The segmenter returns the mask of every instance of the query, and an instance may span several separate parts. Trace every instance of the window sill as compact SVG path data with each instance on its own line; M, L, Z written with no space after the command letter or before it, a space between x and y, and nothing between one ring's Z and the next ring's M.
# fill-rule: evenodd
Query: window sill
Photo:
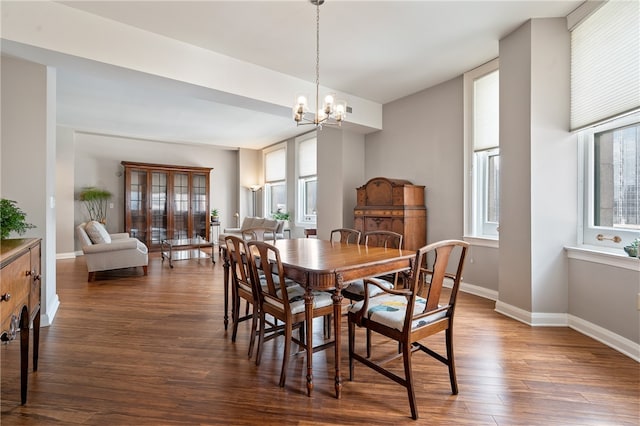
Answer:
M495 238L486 237L470 236L463 236L463 240L469 243L473 246L484 247L495 248L499 248L499 239Z
M585 245L577 247L565 247L567 254L570 259L573 259L602 264L619 268L627 269L635 271L640 271L640 259L628 256L622 249L615 249L613 248Z

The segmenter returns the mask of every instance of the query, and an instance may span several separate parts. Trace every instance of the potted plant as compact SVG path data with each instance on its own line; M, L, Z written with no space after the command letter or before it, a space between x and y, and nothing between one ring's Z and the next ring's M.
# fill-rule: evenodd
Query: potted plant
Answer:
M90 220L106 223L107 201L111 198L112 194L107 190L94 187L84 187L79 194L79 198L85 205L89 214Z
M640 257L638 254L639 253L640 243L640 238L635 238L630 244L624 247L625 252L631 257Z
M276 211L277 212L272 212L271 215L273 219L280 220L288 221L290 219L290 215L288 212Z
M215 208L211 210L211 221L214 222L218 222L219 220L219 213L217 208Z
M12 231L20 235L24 234L27 229L35 228L35 226L25 221L27 215L17 206L15 201L2 198L0 201L0 239L5 240Z

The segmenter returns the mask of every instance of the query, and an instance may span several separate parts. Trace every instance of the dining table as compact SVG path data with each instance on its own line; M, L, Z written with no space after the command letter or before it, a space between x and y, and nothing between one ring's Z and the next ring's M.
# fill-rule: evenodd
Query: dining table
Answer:
M346 285L355 280L409 270L415 255L415 251L335 242L319 239L300 238L296 239L279 239L274 244L278 248L286 277L295 281L305 288L305 301L307 361L307 395L311 396L313 389L313 290L331 291L334 309L335 389L336 398L341 398L342 382L340 367L341 361L341 322L343 297L341 291ZM225 255L225 299L228 293L229 280L228 263ZM225 300L225 324L227 320L227 304Z

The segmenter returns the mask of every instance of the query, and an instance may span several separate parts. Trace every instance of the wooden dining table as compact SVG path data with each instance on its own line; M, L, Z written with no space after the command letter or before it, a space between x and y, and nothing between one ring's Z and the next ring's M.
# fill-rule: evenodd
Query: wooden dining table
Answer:
M310 397L313 390L313 314L313 290L333 291L335 355L335 390L337 399L341 397L342 381L340 369L341 359L341 322L343 297L340 292L349 282L359 279L387 274L409 269L416 252L406 250L341 243L318 239L301 238L277 240L275 244L279 251L284 270L285 276L297 282L306 289L305 299L307 361L307 392ZM228 293L227 289L229 284L228 263L225 255L225 298ZM225 300L225 322L227 321L227 304Z

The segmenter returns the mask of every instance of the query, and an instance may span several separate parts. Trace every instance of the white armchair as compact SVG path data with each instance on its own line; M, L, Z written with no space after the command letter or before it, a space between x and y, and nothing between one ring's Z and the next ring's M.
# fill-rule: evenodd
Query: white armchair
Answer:
M81 223L76 229L86 260L88 271L88 281L95 281L95 272L100 271L142 266L145 277L147 275L148 255L148 249L145 244L135 238L130 238L129 233L124 233L108 234L102 224L93 221L88 223Z

